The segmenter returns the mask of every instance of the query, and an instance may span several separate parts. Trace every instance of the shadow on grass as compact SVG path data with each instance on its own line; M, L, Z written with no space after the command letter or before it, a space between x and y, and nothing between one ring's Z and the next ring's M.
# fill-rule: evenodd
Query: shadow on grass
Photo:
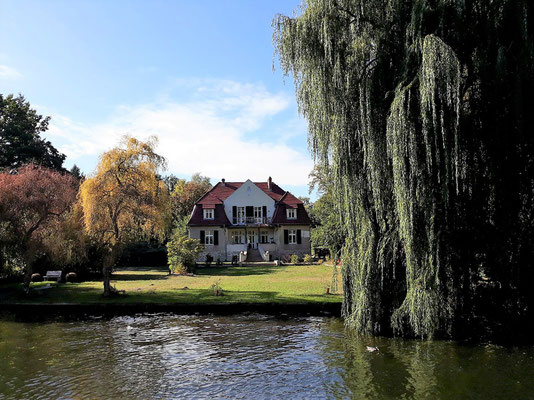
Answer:
M129 266L127 267L120 267L115 269L111 277L112 281L139 281L160 280L164 280L168 278L168 274L169 270L168 267L160 266Z
M219 267L211 268L207 267L197 268L195 274L198 275L223 276L239 276L260 275L271 274L277 270L279 270L284 267L265 265L259 266L239 266Z
M283 295L275 291L228 291L223 289L223 295L217 297L210 288L196 289L184 289L178 288L163 290L127 290L125 294L107 298L103 298L103 288L92 286L88 287L77 284L60 284L45 291L38 291L32 290L28 296L22 291L22 285L11 292L9 298L1 299L6 303L35 303L50 304L65 303L87 305L105 303L110 304L205 304L230 303L234 304L241 303L276 303L282 304L295 303L323 303L333 300L323 295Z
M169 275L155 274L127 274L121 273L119 274L115 273L111 276L112 281L144 281L159 280L163 280L168 279Z
M160 271L165 272L169 271L167 266L123 266L121 267L116 267L114 272L129 271L135 272L138 271Z

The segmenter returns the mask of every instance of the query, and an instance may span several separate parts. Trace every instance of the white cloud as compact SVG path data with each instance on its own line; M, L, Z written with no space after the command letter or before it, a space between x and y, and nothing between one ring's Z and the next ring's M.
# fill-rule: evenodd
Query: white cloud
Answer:
M5 65L0 65L0 79L16 79L22 77L22 75L20 72L13 68Z
M247 179L265 181L270 174L277 183L289 185L306 185L312 165L310 156L289 146L279 135L269 136L268 132L262 131L265 121L285 111L290 105L290 96L268 92L262 85L245 84L229 81L209 81L188 82L190 94L185 101L172 100L169 95L154 103L135 106L122 106L107 122L91 125L84 125L62 116L53 116L47 136L73 162L82 157L92 156L96 165L98 155L116 145L122 135L128 134L142 139L155 134L159 139L158 152L167 158L169 166L168 171L180 175L189 175L198 171L216 181L224 178L237 181ZM287 125L294 125L294 114L287 119Z

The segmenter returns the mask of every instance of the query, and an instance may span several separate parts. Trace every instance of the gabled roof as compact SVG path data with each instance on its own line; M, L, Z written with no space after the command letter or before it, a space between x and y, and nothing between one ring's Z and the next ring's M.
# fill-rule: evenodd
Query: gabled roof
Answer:
M303 203L302 202L294 207L281 203L276 207L274 215L272 219L272 223L276 225L280 224L289 225L311 225L311 221L306 211ZM289 208L296 208L296 219L288 219L286 211Z
M190 218L188 225L231 225L224 210L224 201L246 182L227 182L223 181L219 182L197 201ZM311 221L304 207L303 202L289 192L285 191L272 181L269 189L269 182L252 182L261 190L276 202L276 206L272 221L273 224L287 224L310 225ZM204 220L202 208L208 208L215 209L215 216L214 220ZM297 218L288 221L286 211L287 208L297 209Z
M218 182L214 187L198 200L196 204L223 204L223 201L231 195L236 190L242 186L245 182ZM303 203L294 196L280 188L277 184L271 181L271 190L268 189L268 182L253 182L255 185L270 197L277 202L286 197L290 203L298 204Z
M193 226L197 225L206 226L217 226L230 225L230 222L227 217L224 208L224 204L217 204L209 208L214 208L214 219L210 220L203 219L203 207L196 205L193 210L188 225Z

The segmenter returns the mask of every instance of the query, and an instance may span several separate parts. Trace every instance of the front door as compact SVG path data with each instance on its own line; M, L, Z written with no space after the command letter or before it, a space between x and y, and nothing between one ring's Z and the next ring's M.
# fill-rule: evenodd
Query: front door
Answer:
M253 248L257 248L257 233L251 231L247 233L249 247Z

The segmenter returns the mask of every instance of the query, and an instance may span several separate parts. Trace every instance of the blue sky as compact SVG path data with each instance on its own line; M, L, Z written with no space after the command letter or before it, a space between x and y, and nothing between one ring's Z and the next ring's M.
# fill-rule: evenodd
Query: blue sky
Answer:
M197 171L210 177L213 184L224 177L228 180L265 180L270 174L275 181L297 195L307 195L308 174L313 165L307 146L306 122L298 117L292 79L284 79L278 67L273 73L272 19L277 12L291 16L301 0L279 0L99 1L48 1L0 0L2 31L0 38L0 93L21 93L43 114L53 116L46 138L67 155L66 165L78 164L86 174L93 170L101 153L117 144L121 135L130 134L141 138L156 134L159 139L159 152L169 160L169 172L185 178Z

